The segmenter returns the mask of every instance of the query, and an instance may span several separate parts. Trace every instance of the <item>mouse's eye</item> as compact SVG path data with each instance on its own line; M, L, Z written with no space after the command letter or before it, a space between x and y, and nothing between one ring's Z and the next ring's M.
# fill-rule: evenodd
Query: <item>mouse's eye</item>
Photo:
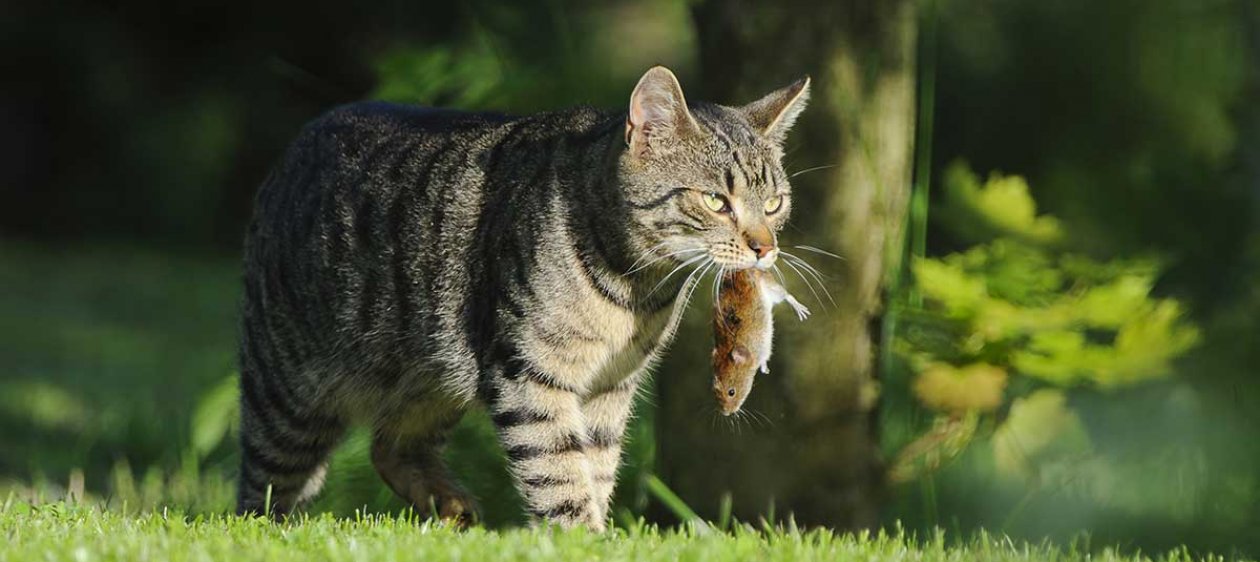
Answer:
M736 391L734 388L730 388L727 393L729 397L733 397L736 395Z

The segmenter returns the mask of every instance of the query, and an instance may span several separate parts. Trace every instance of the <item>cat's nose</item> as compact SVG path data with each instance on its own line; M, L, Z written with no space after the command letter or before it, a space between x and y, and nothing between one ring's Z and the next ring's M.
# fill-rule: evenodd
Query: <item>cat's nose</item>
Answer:
M759 262L768 258L773 259L773 253L776 251L775 238L772 231L764 225L754 225L744 231L744 237L748 246L754 253Z
M764 258L774 252L776 248L773 243L765 243L754 239L748 241L749 247L756 255L759 260Z

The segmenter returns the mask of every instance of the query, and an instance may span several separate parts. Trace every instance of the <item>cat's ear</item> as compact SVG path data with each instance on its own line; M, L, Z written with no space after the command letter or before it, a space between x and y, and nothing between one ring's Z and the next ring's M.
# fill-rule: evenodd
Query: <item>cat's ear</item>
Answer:
M657 66L648 70L640 79L631 96L628 116L625 127L625 140L633 155L641 157L668 151L670 144L698 134L700 129L688 110L681 86L673 73L663 66Z
M799 115L806 107L809 96L811 79L808 75L788 86L775 91L756 101L741 108L749 122L762 136L780 145Z

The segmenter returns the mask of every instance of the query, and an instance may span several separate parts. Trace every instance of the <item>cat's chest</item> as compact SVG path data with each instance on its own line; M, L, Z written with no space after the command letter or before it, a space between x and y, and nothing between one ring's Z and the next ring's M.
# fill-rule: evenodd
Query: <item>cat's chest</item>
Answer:
M610 351L608 361L593 373L590 387L596 389L609 388L621 382L626 377L649 365L663 349L667 341L667 332L671 331L671 311L667 309L653 314L637 315L630 329L632 335Z
M599 300L560 298L563 302L534 317L520 332L521 350L534 366L552 377L578 389L597 390L615 385L653 360L663 346L663 341L670 330L673 312L670 308L650 313L636 313Z

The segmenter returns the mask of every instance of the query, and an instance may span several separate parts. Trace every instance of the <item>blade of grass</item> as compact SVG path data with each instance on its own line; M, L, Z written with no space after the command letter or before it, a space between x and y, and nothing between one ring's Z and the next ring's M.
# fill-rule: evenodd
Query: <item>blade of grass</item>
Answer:
M723 493L720 500L717 527L724 531L729 530L733 508L733 498L729 491Z
M684 523L693 523L698 528L706 528L707 524L675 493L663 482L654 475L648 475L645 480L648 491L660 501Z

